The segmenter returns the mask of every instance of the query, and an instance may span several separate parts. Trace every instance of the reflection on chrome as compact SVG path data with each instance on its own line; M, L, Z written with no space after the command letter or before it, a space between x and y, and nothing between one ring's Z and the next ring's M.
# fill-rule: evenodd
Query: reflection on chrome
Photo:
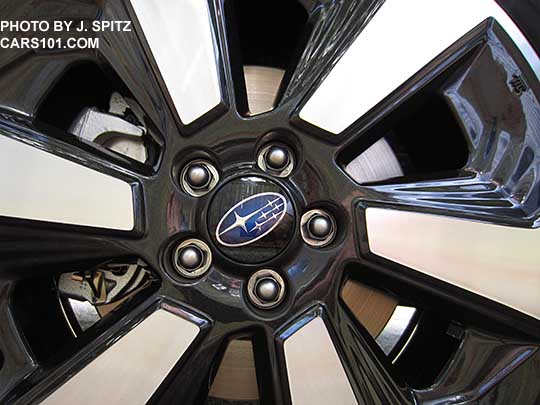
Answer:
M376 342L387 356L393 351L400 339L407 330L413 320L417 310L413 307L401 306L397 306L394 311L389 321L383 330L376 339Z

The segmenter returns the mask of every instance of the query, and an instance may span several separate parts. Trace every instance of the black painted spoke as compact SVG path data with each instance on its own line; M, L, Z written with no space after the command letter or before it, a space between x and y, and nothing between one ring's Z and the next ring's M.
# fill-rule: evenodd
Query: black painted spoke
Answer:
M102 147L96 152L94 148L83 142L73 144L64 132L48 125L35 125L26 119L9 114L0 114L0 134L6 143L19 145L19 143L23 144L25 152L32 153L30 149L26 148L26 145L36 149L32 159L36 153L45 155L49 154L59 158L121 179L134 182L138 177L133 168L142 169L141 165L133 165L133 161L128 161L116 155L115 160L110 162L112 154ZM31 169L39 172L39 166ZM130 168L123 167L124 164ZM26 162L22 162L23 167Z
M343 361L347 368L351 379L354 382L359 402L376 404L397 403L413 403L411 392L404 383L398 383L395 377L388 372L388 366L382 363L387 360L382 358L379 351L363 329L352 317L344 305L340 303L337 307L336 314L333 320L336 336L334 341L341 350Z
M84 378L91 378L93 368L97 365L92 361L97 357L104 356L106 365L106 358L115 352L125 352L124 360L131 354L129 350L137 339L148 335L148 331L145 325L146 320L152 318L157 308L155 294L146 300L137 298L128 304L115 314L77 338L70 337L53 351L42 349L29 355L28 359L32 362L32 367L27 370L29 372L24 379L19 379L16 374L9 373L9 368L5 381L13 383L6 398L12 398L25 404L29 401L42 400L52 394L51 400L58 394L69 396L74 387L79 379L84 385ZM54 330L42 331L42 340L47 343L53 335L60 334L59 323ZM18 330L14 330L20 340L29 331L18 325ZM131 332L137 330L140 324L144 326L134 333L135 338L123 339ZM103 365L103 360L99 360L97 367L101 367L103 372L107 372ZM150 323L159 324L168 321L152 319ZM34 345L38 342L33 335L31 343ZM141 362L136 354L133 361ZM7 335L3 342L10 342ZM114 371L109 378L114 378ZM20 347L20 353L25 354ZM111 350L113 343L116 347ZM38 363L42 367L35 367ZM163 379L167 372L163 372ZM75 375L75 380L70 379Z
M481 331L470 329L465 332L463 340L456 356L439 378L437 384L428 389L415 391L415 396L419 402L427 404L442 404L451 401L470 403L482 400L487 402L492 401L524 403L533 403L538 399L537 394L529 390L513 391L510 387L516 384L520 385L524 378L538 378L539 369L533 365L539 361L538 346L509 338L496 337Z
M177 370L188 362L188 372L183 373L187 380L190 373L194 374L192 383L198 381L204 388L208 374L200 377L198 371L203 370L203 362L198 354L193 354L199 346L206 347L204 343L207 330L206 321L167 303L156 306L156 296L153 295L131 311L126 309L99 324L58 352L55 361L34 372L29 379L16 386L11 395L23 395L24 401L40 400L45 399L45 403L79 395L81 387L87 386L87 395L112 401L129 398L145 398L151 402L159 402L159 398L166 393L170 383L174 380ZM92 390L93 375L97 372L113 384L103 386L99 393ZM120 377L114 366L116 360L121 358L131 372ZM192 355L199 363L191 363ZM189 385L188 389L193 392L193 385ZM148 367L152 368L152 373L148 373Z
M40 124L36 125L24 118L20 118L10 114L0 114L0 135L28 145L46 153L56 155L61 158L72 161L80 165L89 167L94 170L112 175L119 178L135 180L136 176L132 170L121 166L119 164L131 165L131 169L136 168L141 169L140 165L133 166L133 161L128 161L116 155L114 161L110 161L112 154L102 147L96 151L93 147L84 142L75 142L64 132L48 125Z
M224 105L235 106L232 110L243 111L247 108L244 104L242 97L242 88L245 87L242 62L239 58L239 42L237 27L233 23L230 6L227 2L216 0L209 0L209 10L212 21L215 36L218 66L218 70L221 82L221 88Z
M0 366L0 397L4 397L17 383L32 371L35 365L29 352L17 330L16 324L13 318L13 314L9 306L10 298L14 288L13 284L4 281L0 283Z
M310 31L300 57L295 68L291 73L289 84L285 91L281 102L285 103L304 96L315 89L329 72L343 53L359 34L383 2L376 0L370 0L363 2L347 2L337 3L325 1L306 3L306 7L312 6L309 23Z
M127 35L115 33L103 33L103 38L108 45L103 50L103 55L125 81L127 85L139 94L152 119L156 120L156 125L171 141L177 135L168 112L173 114L182 134L187 135L199 130L211 121L222 115L228 105L232 86L228 84L230 74L228 66L227 47L225 36L222 5L212 2L177 5L171 15L158 9L155 14L140 2L125 1L105 7L104 12L114 19L134 21L132 32ZM139 85L141 75L152 78L152 83L143 90ZM189 26L197 20L197 30L189 34L182 27ZM160 37L162 30L161 25L167 27L172 36ZM179 49L189 53L189 56L179 54ZM174 42L173 37L179 38L180 44ZM190 20L181 21L183 17Z
M436 69L423 78L414 78L405 84L406 89L394 95L385 113L371 115L364 126L351 131L339 159L344 166L356 159L356 164L347 169L351 177L370 180L358 170L369 162L367 169L380 171L371 180L383 183L372 187L376 194L367 193L367 200L383 198L401 205L409 205L434 210L446 210L467 216L481 216L496 221L513 220L527 222L536 216L539 206L537 181L532 174L538 158L538 117L540 106L528 84L535 83L534 75L497 24L482 28L488 35L487 39L462 39L457 45L457 55L476 43L475 47L459 60L454 53ZM400 167L399 171L382 170L373 160L384 157ZM389 145L383 154L379 147L378 155L369 150L371 145L381 138ZM358 160L367 149L364 160Z
M0 238L2 242L0 264L0 278L14 279L50 275L68 271L75 271L90 268L101 263L114 259L119 259L132 257L136 254L133 249L132 238L116 234L97 231L92 232L78 227L60 226L51 226L45 223L37 223L30 221L17 221L0 218Z
M264 330L255 336L253 346L255 357L255 363L257 371L259 391L261 404L286 403L289 399L290 395L286 370L286 365L283 360L283 356L280 352L276 344L274 332L270 330Z
M135 99L141 106L151 122L158 128L160 134L170 141L177 137L177 128L173 118L175 113L174 106L168 101L170 100L166 95L166 87L161 87L158 80L159 76L153 68L150 50L145 50L144 35L132 14L128 12L129 0L125 2L121 1L104 3L102 20L107 21L131 21L129 32L121 31L104 31L99 33L100 43L99 54L114 71L129 90ZM144 76L144 86L141 85L141 80Z
M11 114L1 113L0 118L0 135L17 140L39 149L101 172L113 175L120 178L135 178L136 174L150 174L149 168L140 163L113 152L102 146L82 140L78 140L63 130L41 122L34 123L27 119Z
M149 403L154 404L169 404L175 402L178 398L182 398L182 402L186 404L200 404L206 399L211 382L212 374L215 366L219 361L225 349L226 342L222 333L219 328L213 327L202 329L201 336L194 341L192 348L186 353L175 367L159 389L153 396Z
M80 266L95 264L113 258L133 255L129 242L136 236L131 231L142 231L143 224L135 218L142 209L138 186L132 187L130 183L135 184L135 177L126 170L92 154L85 154L68 144L13 121L2 120L0 127L3 150L6 155L3 160L4 164L12 164L5 174L4 193L24 194L28 200L21 206L5 203L0 217L0 237L2 244L1 270L2 277L16 278L49 273L59 273ZM107 198L116 198L116 186L125 189L125 202L131 211L120 215L126 219L125 227L116 223L117 216L114 212L116 203L107 202ZM13 153L19 154L19 160L13 160Z
M411 182L407 183L405 178L403 183L371 186L364 189L365 193L363 200L368 206L371 202L384 207L395 208L401 208L443 215L451 215L456 217L478 219L499 223L512 223L524 226L530 223L523 207L512 200L504 188L492 181L464 172L463 176L441 180Z
M320 308L312 310L280 333L278 341L278 357L269 356L276 364L271 371L274 382L281 391L286 403L301 403L314 394L318 401L335 400L341 403L372 403L376 404L397 403L412 403L412 392L403 384L398 384L383 365L383 359L376 354L377 348L360 332L361 328L339 304L333 317Z

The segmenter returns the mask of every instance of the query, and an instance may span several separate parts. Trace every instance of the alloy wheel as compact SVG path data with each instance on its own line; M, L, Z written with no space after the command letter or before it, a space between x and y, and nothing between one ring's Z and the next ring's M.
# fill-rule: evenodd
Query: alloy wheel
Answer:
M255 401L265 404L293 404L535 403L539 400L540 282L538 243L540 126L540 61L534 41L525 36L503 7L492 0L413 1L301 1L291 2L305 18L284 66L260 67L246 57L240 2L231 0L69 2L51 13L48 0L32 7L32 2L8 2L2 6L8 19L132 20L132 32L100 32L100 48L93 52L29 52L2 50L0 113L1 188L0 217L0 403L199 403L248 399L241 396L217 399L215 384L227 385L220 364L241 360L226 350L234 344L250 356L256 375ZM259 97L252 74L262 75L272 97ZM92 89L96 74L110 84Z

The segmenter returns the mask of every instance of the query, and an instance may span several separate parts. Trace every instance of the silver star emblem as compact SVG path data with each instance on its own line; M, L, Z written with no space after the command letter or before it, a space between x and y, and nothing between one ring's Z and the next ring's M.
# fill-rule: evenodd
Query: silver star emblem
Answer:
M246 222L254 216L261 212L266 208L273 206L274 202L280 199L277 199L273 201L268 201L268 204L245 216L241 216L234 210L235 219L234 223L218 234L221 235L220 236L236 228L241 227L245 232L249 232L246 227Z

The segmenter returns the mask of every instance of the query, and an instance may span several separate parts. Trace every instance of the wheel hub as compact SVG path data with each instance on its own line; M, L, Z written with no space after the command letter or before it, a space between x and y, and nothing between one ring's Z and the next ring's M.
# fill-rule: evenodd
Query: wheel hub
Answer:
M292 200L288 195L284 187L272 180L259 176L240 176L229 181L215 193L208 210L208 224L209 232L219 250L228 258L243 264L257 264L266 262L276 257L287 247L295 229L295 211Z

